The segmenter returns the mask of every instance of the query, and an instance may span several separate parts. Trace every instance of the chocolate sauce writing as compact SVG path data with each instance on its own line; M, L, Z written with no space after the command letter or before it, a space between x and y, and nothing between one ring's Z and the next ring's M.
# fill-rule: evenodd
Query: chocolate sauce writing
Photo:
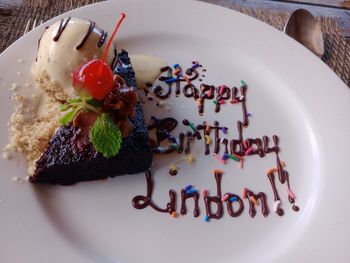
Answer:
M224 214L224 203L226 203L228 214L232 217L238 217L243 213L245 208L243 199L247 199L249 206L249 213L252 218L257 215L256 208L258 205L258 199L261 203L261 212L264 217L267 217L269 213L266 196L264 193L260 192L256 194L250 190L245 190L245 196L240 197L239 195L227 192L222 196L221 184L223 172L221 171L214 171L214 175L216 184L216 194L211 196L208 192L203 198L205 207L205 214L208 219L221 219ZM175 190L169 190L169 196L170 200L166 203L165 208L161 208L154 202L152 198L154 186L151 171L146 171L147 195L137 195L132 200L133 207L137 209L144 209L149 206L159 212L171 214L176 211L177 197ZM199 202L200 196L199 191L190 192L183 189L181 191L181 206L180 213L185 216L187 213L186 201L190 198L194 200L194 205L193 216L197 218L200 214ZM223 201L223 196L227 197ZM213 209L215 206L215 212Z
M170 66L163 67L161 70L162 75L158 79L164 84L160 85L156 85L152 90L155 96L161 99L167 99L171 94L173 89L175 89L175 96L178 97L182 93L184 97L193 99L198 104L198 112L202 117L204 113L204 107L207 100L212 100L215 104L215 113L219 112L223 104L237 104L241 104L243 116L242 122L244 126L248 126L249 122L246 104L246 97L247 85L243 81L240 88L234 87L231 88L225 85L215 86L202 83L197 87L193 81L197 80L199 76L198 70L203 66L195 63L182 73L182 69L178 64L174 71Z
M181 91L185 98L192 98L197 102L199 115L204 115L205 100L213 100L215 107L215 112L219 112L222 105L228 101L232 104L241 104L243 119L236 122L236 129L230 129L216 120L212 122L206 121L196 124L187 119L182 120L181 124L189 130L182 130L178 135L174 134L179 123L176 119L170 117L164 118L151 117L152 124L148 126L149 131L154 131L155 137L150 139L153 153L158 154L168 154L173 153L190 155L193 145L197 141L203 145L203 154L207 157L211 152L222 164L226 164L226 160L231 159L239 162L243 169L243 159L256 155L262 158L269 154L275 154L276 166L271 168L266 171L267 178L270 184L274 199L273 210L278 216L284 216L281 197L276 186L276 174L280 184L285 185L288 201L292 206L291 210L296 212L300 209L295 203L295 195L291 189L289 174L285 167L285 162L280 159L280 140L277 135L245 138L244 131L249 125L248 114L246 105L247 85L243 80L239 89L235 87L231 88L225 85L215 86L201 83L199 89L191 82L198 78L199 74L198 70L203 67L195 61L191 67L182 72L182 68L178 64L174 65L174 70L169 66L162 68L163 75L158 79L166 83L166 87L158 85L152 90L159 99L165 99L170 96L175 84L175 96L179 98ZM222 194L221 185L223 170L213 170L216 183L216 195L210 195L208 190L203 189L202 196L205 207L205 221L222 218L224 214L224 203L226 203L226 210L231 217L239 217L245 209L244 199L248 203L250 216L255 217L257 213L257 207L261 206L261 214L266 218L270 213L267 195L262 192L254 192L247 188L243 188L242 196L232 193ZM147 170L146 174L147 188L147 196L137 195L131 202L136 209L143 209L149 206L157 211L171 214L176 213L176 193L173 189L169 191L170 201L166 204L166 208L161 208L155 204L152 198L153 184L151 172ZM194 202L193 217L200 217L200 191L193 189L189 191L181 189L181 215L187 215L186 201L190 199ZM175 176L178 172L174 164L170 175ZM227 138L229 132L235 134L235 138Z

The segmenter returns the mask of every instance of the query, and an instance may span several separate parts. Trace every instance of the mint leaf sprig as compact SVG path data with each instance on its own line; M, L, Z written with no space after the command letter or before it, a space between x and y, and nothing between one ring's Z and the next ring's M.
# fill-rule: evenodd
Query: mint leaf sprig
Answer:
M122 141L122 134L119 128L114 122L108 113L103 113L97 117L96 121L91 131L91 139L96 151L102 154L104 157L109 158L115 156L119 151L121 147Z
M100 113L101 102L92 98L93 97L78 96L80 97L72 98L74 99L69 99L66 103L61 105L60 108L61 112L68 111L59 119L59 123L62 125L66 125L71 121L72 121L75 115L81 110L92 111L98 113Z
M59 110L66 112L59 120L61 125L65 125L74 119L74 116L81 110L97 112L98 116L91 130L91 141L96 151L102 154L104 157L109 158L115 156L119 151L121 147L122 143L122 134L118 126L114 122L108 113L102 113L101 109L102 105L101 102L90 97L83 97L81 96L68 100L67 103L61 105Z

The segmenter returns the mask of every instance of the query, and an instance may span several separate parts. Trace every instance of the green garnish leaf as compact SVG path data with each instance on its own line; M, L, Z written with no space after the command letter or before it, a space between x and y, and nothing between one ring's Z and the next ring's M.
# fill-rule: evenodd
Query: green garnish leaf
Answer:
M92 142L97 152L101 153L104 157L109 158L115 156L119 151L121 147L122 141L122 135L120 130L109 115L108 113L102 113L96 120L91 132L92 138Z
M80 97L76 97L71 99L70 99L66 102L71 103L75 103L83 101L82 100L82 98Z
M86 102L88 104L95 107L100 107L102 106L102 102L98 100L91 98L89 99L87 99Z
M68 112L59 119L59 123L62 125L65 125L72 121L75 115L82 109L86 111L92 111L96 113L100 114L102 105L102 102L99 101L94 99L90 96L80 96L67 100L67 102L61 105L60 104L60 109L62 112L70 110L69 112Z
M73 109L64 115L59 119L59 123L62 125L66 125L71 121L72 121L74 117L78 112L79 111L82 109L82 105L81 107L77 107Z
M66 111L72 107L68 104L63 104L61 105L60 106L60 111Z

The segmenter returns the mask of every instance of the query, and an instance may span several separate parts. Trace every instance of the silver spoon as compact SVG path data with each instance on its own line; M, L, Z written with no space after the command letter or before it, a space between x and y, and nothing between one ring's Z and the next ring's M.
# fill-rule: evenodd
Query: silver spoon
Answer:
M324 41L322 31L320 25L313 15L308 11L304 9L298 9L293 12L290 16L286 24L284 29L284 33L288 35L300 43L313 52L316 56L322 57L324 53Z

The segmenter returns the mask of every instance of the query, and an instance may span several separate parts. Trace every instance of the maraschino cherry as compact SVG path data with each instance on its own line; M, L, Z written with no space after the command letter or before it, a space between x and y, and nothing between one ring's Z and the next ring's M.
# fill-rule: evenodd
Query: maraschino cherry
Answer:
M104 52L102 59L96 59L92 60L81 66L72 71L72 84L75 89L87 92L90 96L91 95L94 99L101 100L112 90L114 82L113 77L113 73L109 65L105 62L107 57L108 52L112 43L114 37L122 22L126 16L124 13L121 13L120 18L112 34Z

